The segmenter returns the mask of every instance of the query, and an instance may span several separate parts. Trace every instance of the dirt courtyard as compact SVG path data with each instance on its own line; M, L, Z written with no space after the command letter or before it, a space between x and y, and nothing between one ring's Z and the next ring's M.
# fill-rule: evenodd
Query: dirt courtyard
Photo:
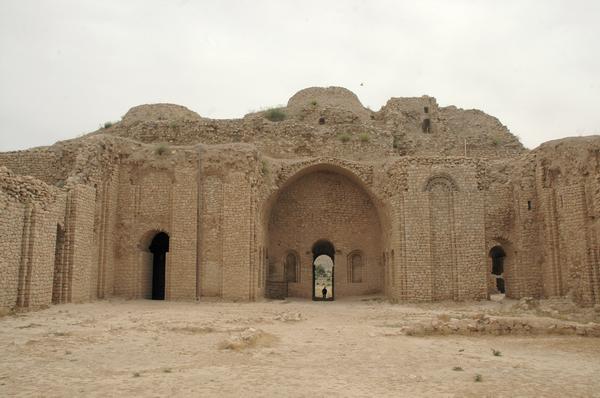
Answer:
M42 311L6 316L0 319L0 396L99 396L238 396L285 397L356 396L517 397L521 396L568 397L600 397L600 338L590 336L597 326L597 311L591 310L574 320L557 309L540 310L541 305L508 300L474 303L392 304L374 297L326 302L291 300L252 303L210 302L186 303L143 300L130 301L117 299L84 304L57 305Z

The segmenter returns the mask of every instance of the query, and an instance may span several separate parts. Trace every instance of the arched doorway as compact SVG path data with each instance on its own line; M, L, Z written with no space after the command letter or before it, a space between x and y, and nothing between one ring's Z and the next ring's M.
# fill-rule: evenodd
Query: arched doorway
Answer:
M495 246L490 249L489 255L492 261L492 266L491 273L496 282L495 286L498 292L505 294L506 288L505 290L504 269L504 262L506 255L504 249L500 246Z
M334 268L335 250L333 244L326 240L319 240L314 244L312 249L313 259L313 288L312 299L315 300L332 301L334 298Z
M169 250L169 236L164 232L159 232L153 238L149 247L149 251L153 254L152 281L152 300L165 300L166 264L166 255Z
M314 268L317 257L325 254L335 266L336 279L335 286L328 290L327 298L332 298L335 288L335 298L383 293L384 268L380 257L386 240L380 220L380 211L384 211L362 181L351 172L340 167L320 164L303 169L288 179L276 193L266 202L265 217L269 256L270 260L266 278L268 286L265 292L266 297L275 298L274 292L278 286L286 286L285 296L306 298L321 297L322 287L315 288ZM361 252L360 268L356 260L357 278L337 277L351 274L352 263L348 254ZM288 253L298 253L295 283Z

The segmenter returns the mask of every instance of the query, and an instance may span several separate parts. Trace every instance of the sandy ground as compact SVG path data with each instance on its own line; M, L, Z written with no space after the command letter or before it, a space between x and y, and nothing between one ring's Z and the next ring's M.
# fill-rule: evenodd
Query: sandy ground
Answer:
M497 313L509 304L498 302L395 305L376 299L347 299L333 302L315 302L298 300L251 303L201 302L193 303L111 300L87 304L54 306L42 311L6 316L0 319L0 396L128 396L182 396L307 397L366 396L507 397L600 397L600 338L575 336L538 335L534 336L519 335L497 336L486 334L468 336L452 335L408 336L403 334L403 325L444 317L470 316L474 313ZM500 352L493 356L492 349Z

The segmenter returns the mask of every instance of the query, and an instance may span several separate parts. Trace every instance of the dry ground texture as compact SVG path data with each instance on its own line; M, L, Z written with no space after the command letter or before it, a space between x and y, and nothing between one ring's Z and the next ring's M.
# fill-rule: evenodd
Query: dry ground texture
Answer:
M476 303L392 304L374 297L323 302L294 300L239 303L202 301L197 303L111 300L87 304L54 306L43 311L5 316L0 321L0 396L157 396L273 396L290 397L345 396L526 397L600 397L600 337L599 309L578 309L566 301L505 300Z

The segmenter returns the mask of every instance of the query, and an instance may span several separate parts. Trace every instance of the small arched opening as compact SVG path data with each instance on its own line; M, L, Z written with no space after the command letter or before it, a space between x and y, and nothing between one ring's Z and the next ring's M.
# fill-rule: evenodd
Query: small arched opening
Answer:
M332 243L326 240L319 240L314 244L312 249L313 259L313 300L321 300L330 301L334 299L334 269L335 249Z
M165 300L166 266L166 256L169 249L169 236L164 232L160 232L155 235L150 244L149 249L153 256L152 265L152 300Z
M506 254L504 250L501 246L495 246L490 249L489 255L492 261L491 273L493 278L495 278L496 282L496 288L498 292L504 294L506 290L505 288L504 271L504 261L506 257Z

